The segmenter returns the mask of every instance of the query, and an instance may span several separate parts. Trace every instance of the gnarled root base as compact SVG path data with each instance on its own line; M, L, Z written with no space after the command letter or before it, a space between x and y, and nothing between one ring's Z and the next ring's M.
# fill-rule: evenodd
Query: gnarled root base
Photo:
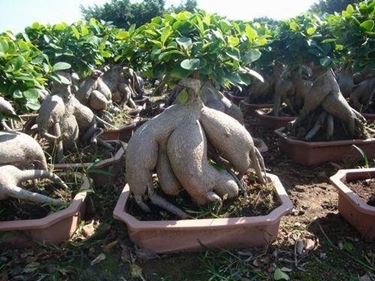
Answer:
M30 201L42 204L49 204L59 206L66 204L64 201L58 199L54 199L44 195L26 190L18 186L22 182L27 180L31 180L42 178L47 178L58 184L64 188L68 189L67 185L56 175L52 173L45 170L22 170L10 165L0 166L0 200L3 200L9 197L17 198L17 199Z
M332 70L329 70L324 72L320 72L315 81L306 99L303 107L297 119L288 126L290 135L309 141L314 139L317 140L329 140L333 138L346 139L344 138L355 139L364 139L368 137L365 126L367 121L361 114L351 107L341 93L338 85ZM323 130L322 134L317 134Z
M238 180L234 174L224 170L219 170L210 164L207 154L208 139L213 148L228 165L228 169L232 169L242 175L252 166L255 170L261 183L265 181L263 159L253 142L252 138L245 128L238 121L224 113L204 106L199 97L200 81L192 79L185 79L179 83L188 88L190 101L185 105L174 105L168 108L164 112L147 122L137 130L128 143L126 159L127 180L131 191L138 205L145 211L150 211L145 201L147 198L153 203L171 212L180 217L186 217L186 214L175 206L155 195L152 179L152 173L157 172L161 189L165 194L177 196L180 190L185 189L191 197L193 201L200 205L237 196L239 191Z

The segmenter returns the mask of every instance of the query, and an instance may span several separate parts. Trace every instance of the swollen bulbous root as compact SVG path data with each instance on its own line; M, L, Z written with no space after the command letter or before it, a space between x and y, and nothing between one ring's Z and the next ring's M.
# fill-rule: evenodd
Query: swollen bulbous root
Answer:
M256 148L250 135L238 121L219 111L205 107L194 92L189 94L188 104L172 106L140 127L131 138L128 144L126 159L127 180L132 194L138 205L145 211L149 211L146 200L149 199L153 203L181 217L186 216L178 208L165 200L161 200L159 195L155 196L152 174L156 171L158 175L160 187L167 195L177 195L182 189L186 190L196 204L204 204L214 201L221 201L225 198L232 198L238 196L239 186L234 174L224 170L218 170L209 163L207 153L207 142L206 135L214 147L233 169L241 174L245 173L252 166L256 171L260 181L264 182L264 164L262 156ZM189 80L183 82L191 89L200 89L200 85Z
M21 170L14 166L10 165L0 166L0 200L4 200L10 197L17 198L15 199L25 200L42 204L49 204L59 206L66 204L63 200L56 199L37 193L29 191L19 187L19 184L25 181L29 180L33 180L41 178L46 178L56 183L65 189L68 189L67 185L56 175L52 173L45 170Z

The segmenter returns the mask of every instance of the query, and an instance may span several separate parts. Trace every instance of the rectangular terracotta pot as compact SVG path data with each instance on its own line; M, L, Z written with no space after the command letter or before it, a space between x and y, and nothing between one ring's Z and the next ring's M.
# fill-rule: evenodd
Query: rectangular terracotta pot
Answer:
M114 218L124 222L127 226L129 236L132 241L140 247L158 253L166 253L186 251L197 251L204 250L208 248L242 248L266 245L275 240L277 235L281 218L291 210L293 206L287 194L278 177L268 173L267 176L273 183L280 199L281 205L269 214L264 216L228 218L201 219L157 221L141 221L126 212L125 207L130 194L128 185L126 185L122 192L114 210Z
M97 187L103 186L107 184L111 184L116 181L123 171L125 164L125 156L127 144L124 142L117 140L109 140L108 143L117 143L122 144L118 150L112 158L105 159L100 161L96 163L70 163L54 164L54 170L62 170L64 171L73 169L80 171L87 169L87 175L93 179L94 186Z
M86 205L85 201L88 195L87 190L91 187L87 177L82 174L83 182L81 186L82 191L76 194L70 205L66 208L40 219L9 221L0 221L0 248L19 247L24 247L32 245L35 242L40 242L53 244L57 244L62 242L68 240L78 227L81 219L85 213Z
M375 239L375 207L369 205L348 187L347 183L356 180L363 180L375 177L375 168L371 168L367 169L353 169L339 170L334 176L330 177L331 183L337 188L339 196L338 207L340 214L364 236L367 239L374 241Z
M273 106L273 104L272 103L268 104L260 104L248 103L244 100L240 102L239 106L241 110L245 116L247 115L256 116L255 110L262 108L272 108Z
M100 136L101 139L106 140L119 140L127 143L130 139L135 130L141 126L141 125L147 121L146 119L144 120L139 120L132 123L124 126L118 129L109 129L104 131Z
M279 128L284 127L290 122L296 119L296 117L284 116L272 116L267 114L260 109L257 109L254 116L258 118L259 120L259 124L260 126L274 130Z
M375 139L373 138L365 140L344 140L334 141L310 142L298 140L287 137L283 131L284 127L276 130L275 132L279 138L279 147L284 152L293 160L298 163L308 166L314 165L330 161L338 161L346 159L357 160L363 159L361 153L352 145L355 145L361 149L365 153L367 157L372 158L375 156Z

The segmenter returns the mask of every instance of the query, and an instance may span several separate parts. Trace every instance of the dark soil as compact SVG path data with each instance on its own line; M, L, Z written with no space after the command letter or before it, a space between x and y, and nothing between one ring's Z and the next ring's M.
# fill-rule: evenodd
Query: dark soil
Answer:
M352 190L369 205L375 207L375 179L371 178L371 179L356 181L346 183L350 186L348 187Z
M110 143L115 150L112 151L105 147L101 145L95 145L91 144L86 146L78 146L67 154L65 155L64 159L64 163L90 163L114 157L114 156L120 148L122 144L116 143Z
M198 206L192 202L190 197L186 192L182 192L178 197L167 197L166 195L162 195L175 205L191 216L191 219L221 218L245 217L266 215L279 206L281 205L275 189L271 183L266 184L265 186L257 182L256 181L253 175L246 175L242 181L242 184L244 189L237 198L224 200L221 206L219 203L203 206ZM150 203L148 204L152 209L152 213L146 213L141 210L135 202L133 198L131 198L127 204L127 212L132 215L143 221L160 220L177 220L178 218L174 215L156 206L154 206Z
M37 219L42 218L50 214L59 210L57 207L46 205L41 205L37 203L20 200L12 198L1 201L0 212L1 221L9 221L20 220ZM63 176L61 177L69 187L68 191L63 189L63 188L47 179L39 180L35 186L30 180L21 185L25 189L58 199L62 199L67 202L70 202L80 189L81 183L81 179L72 175ZM65 207L59 207L62 209Z
M279 117L295 117L293 113L291 112L287 106L282 106L280 109L279 113ZM273 109L271 108L262 108L264 109L259 109L263 112L268 115L273 115Z

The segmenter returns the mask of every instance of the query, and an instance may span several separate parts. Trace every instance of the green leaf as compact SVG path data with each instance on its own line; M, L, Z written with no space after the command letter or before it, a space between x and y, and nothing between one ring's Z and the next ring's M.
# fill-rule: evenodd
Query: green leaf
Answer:
M227 50L226 50L225 54L231 58L237 61L240 61L240 54L238 49L231 48Z
M184 56L184 53L180 52L182 51L175 50L171 50L169 51L163 52L159 55L159 59L160 61L164 61L165 58L165 61L168 61L172 55L179 55Z
M39 96L39 91L37 89L33 88L32 88L30 89L29 89L23 92L23 95L26 99L31 100L38 100Z
M183 69L190 70L195 70L199 69L200 65L200 59L186 59L182 61L181 64L180 64Z
M178 95L176 99L177 103L183 105L187 103L188 101L189 96L187 91L185 90L187 89L183 89Z
M254 41L257 37L257 32L249 25L247 25L245 29L246 35L247 36L249 41Z
M52 68L54 72L57 71L70 69L71 67L72 66L68 63L64 62L59 62L55 64L54 64Z
M6 40L2 39L0 39L0 53L4 53L7 52L8 48L8 44Z
M332 59L331 58L327 56L328 57L324 57L319 60L320 64L324 67L329 67L331 65L332 61Z
M372 31L374 27L374 20L367 20L363 22L359 25L367 31Z
M233 36L229 36L228 39L228 44L233 47L236 47L240 42L240 40L238 38Z
M38 100L28 100L25 105L28 108L32 110L36 111L40 109L40 104Z
M243 55L243 60L244 64L249 64L257 60L261 57L261 52L257 49L251 49L251 50Z
M309 36L313 35L314 33L315 35L316 29L315 27L314 27L309 27L306 31Z
M276 269L273 275L273 279L277 281L278 280L290 280L290 277L284 272L279 268L276 268Z
M14 99L19 99L23 98L23 96L22 91L21 91L18 89L14 91L12 95Z
M176 37L176 42L182 47L185 49L189 49L191 48L193 44L191 38L183 37L178 37L177 39Z
M129 38L129 32L125 31L120 31L120 32L116 34L116 39L120 40L124 40L128 38Z

